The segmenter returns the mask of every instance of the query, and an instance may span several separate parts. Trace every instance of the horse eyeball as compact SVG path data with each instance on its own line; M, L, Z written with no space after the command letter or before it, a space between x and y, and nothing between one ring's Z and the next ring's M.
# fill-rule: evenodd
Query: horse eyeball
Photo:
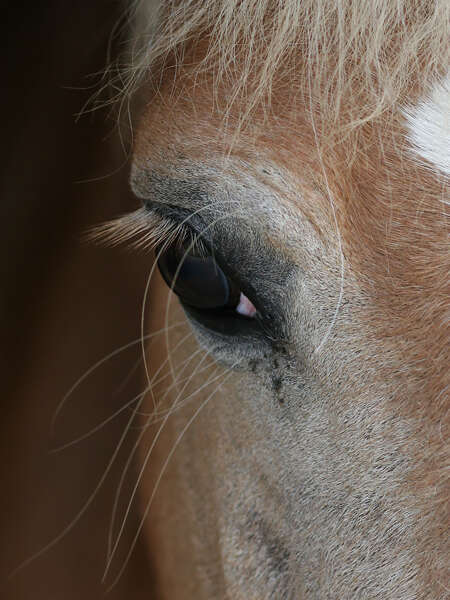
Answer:
M162 276L171 289L178 295L183 303L189 306L200 309L235 308L239 314L250 317L251 309L246 307L253 306L239 290L235 284L227 277L212 256L195 256L194 251L176 242L160 253L158 260L158 266ZM248 301L247 305L241 300L241 296Z

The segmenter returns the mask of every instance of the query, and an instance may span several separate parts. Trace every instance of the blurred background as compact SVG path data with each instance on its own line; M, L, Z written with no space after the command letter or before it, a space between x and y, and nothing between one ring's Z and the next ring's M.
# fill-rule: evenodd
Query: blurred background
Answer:
M42 2L9 3L2 10L2 77L1 212L2 230L0 315L2 340L2 385L0 489L0 596L5 600L99 598L106 591L101 582L105 562L109 525L114 496L134 439L129 436L103 478L129 416L127 409L95 433L76 443L70 443L93 429L142 389L138 344L114 356L84 380L69 399L51 426L58 404L77 379L98 360L140 336L140 313L146 278L150 265L149 258L122 248L108 248L86 243L82 238L88 228L137 207L129 192L127 150L122 146L115 115L109 107L76 117L98 87L101 72L106 66L109 41L113 56L124 40L110 35L123 10L122 2L101 0L74 3L51 0ZM151 598L151 573L143 544L137 547L122 579L108 596L113 599ZM134 533L133 515L125 532L124 553L128 548L127 537Z

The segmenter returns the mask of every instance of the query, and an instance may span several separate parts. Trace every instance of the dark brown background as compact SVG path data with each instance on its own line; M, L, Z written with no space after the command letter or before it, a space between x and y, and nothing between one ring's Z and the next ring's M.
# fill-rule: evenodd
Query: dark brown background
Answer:
M142 383L139 370L121 392L119 386L138 357L138 349L127 352L103 366L80 387L61 414L53 437L50 431L51 419L58 402L76 379L99 358L139 335L140 309L149 259L120 249L108 249L82 243L80 237L87 227L130 210L135 204L128 191L126 154L121 146L114 118L104 109L78 119L74 118L98 85L98 77L88 76L104 69L109 35L122 10L122 3L102 0L72 3L54 1L17 3L2 12L2 121L0 210L2 227L0 261L1 288L2 384L0 495L0 596L6 600L100 598L106 589L100 582L104 566L109 518L115 491L131 439L92 505L65 538L10 579L8 574L62 531L72 521L100 479L127 420L128 412L88 439L56 454L48 450L84 433L137 393ZM149 569L141 543L122 579L109 597L133 599L151 598ZM121 545L122 558L135 525L132 517L126 529L128 537Z

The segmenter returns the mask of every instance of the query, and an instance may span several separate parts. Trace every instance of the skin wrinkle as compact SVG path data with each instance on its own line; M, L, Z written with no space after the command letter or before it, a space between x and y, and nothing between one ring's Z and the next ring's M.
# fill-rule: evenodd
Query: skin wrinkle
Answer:
M405 124L400 111L385 114L360 127L349 162L349 138L326 148L324 162L342 236L346 275L343 302L333 331L322 354L312 355L333 314L340 281L336 234L305 104L299 99L293 111L287 110L283 91L274 90L271 116L265 121L257 115L229 150L221 116L213 111L211 80L196 75L194 88L189 73L175 82L167 82L138 125L132 184L136 193L196 210L207 197L185 191L207 181L219 203L238 196L249 225L237 218L230 229L237 239L248 237L248 228L269 229L261 252L292 256L297 269L286 286L286 298L277 295L278 309L286 318L287 345L253 357L249 347L221 342L196 329L201 343L221 362L242 353L247 362L240 386L227 381L218 398L188 432L167 482L163 483L155 520L148 527L148 535L161 553L157 560L162 598L278 598L272 586L278 576L289 598L430 600L445 599L448 511L443 467L447 459L444 413L448 402L448 331L443 327L448 309L448 255L447 224L442 209L442 182L430 171L414 162L404 150ZM289 554L288 571L274 572L270 557L262 558L241 524L249 514L258 514L267 529L276 533ZM160 192L168 180L183 182L176 193ZM183 415L176 415L171 424L173 437L183 427ZM163 461L171 446L170 431L159 449ZM151 480L143 486L142 496L151 491ZM282 388L282 404L273 389ZM182 508L172 497L183 497ZM249 253L257 265L258 255Z

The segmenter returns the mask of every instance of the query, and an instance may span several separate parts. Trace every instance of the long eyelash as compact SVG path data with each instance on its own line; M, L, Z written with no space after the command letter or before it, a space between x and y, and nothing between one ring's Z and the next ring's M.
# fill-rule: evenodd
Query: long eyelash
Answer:
M134 212L91 228L86 235L87 240L109 246L116 246L125 243L134 249L152 250L156 247L163 249L176 242L201 256L209 254L207 248L199 235L185 223L179 224L169 219L153 213L146 208L140 208Z

